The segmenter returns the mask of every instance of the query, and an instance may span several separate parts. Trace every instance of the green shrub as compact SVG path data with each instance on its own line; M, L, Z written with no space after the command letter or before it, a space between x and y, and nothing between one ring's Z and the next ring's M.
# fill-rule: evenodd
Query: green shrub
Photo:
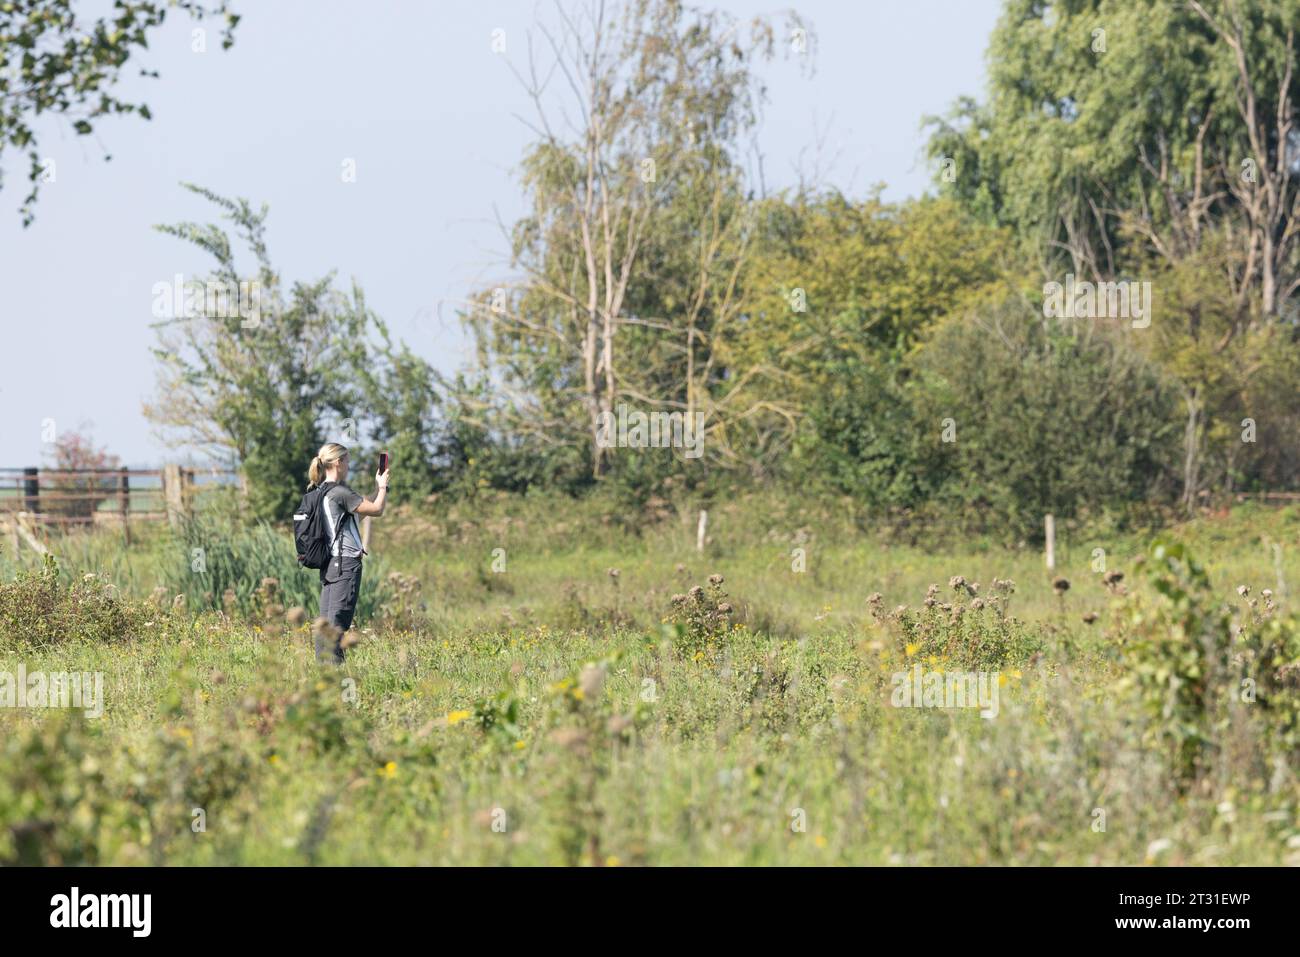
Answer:
M1210 768L1214 759L1224 752L1231 726L1243 723L1248 712L1258 721L1248 737L1261 738L1264 749L1294 759L1300 731L1300 625L1294 617L1274 618L1271 600L1263 615L1249 615L1214 596L1207 574L1183 544L1157 542L1152 547L1148 561L1150 583L1158 596L1154 599L1132 598L1120 645L1126 670L1120 685L1135 691L1147 719L1146 738L1163 752L1178 780L1184 785Z
M0 639L9 639L34 645L46 645L77 638L95 641L112 641L127 638L157 616L156 610L140 604L120 600L115 587L92 573L67 583L62 579L57 560L47 555L38 570L20 570L11 582L0 583Z

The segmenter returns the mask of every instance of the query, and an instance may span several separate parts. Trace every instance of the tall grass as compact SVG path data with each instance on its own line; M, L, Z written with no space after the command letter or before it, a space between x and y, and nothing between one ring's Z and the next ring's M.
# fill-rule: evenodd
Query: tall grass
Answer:
M264 581L273 580L284 607L300 606L313 615L319 604L319 572L299 566L290 533L263 522L243 527L211 513L200 513L180 523L172 552L161 564L162 584L173 594L185 594L190 609L231 610L231 606L245 617L263 612ZM385 565L377 560L366 560L356 612L356 621L363 622L375 617L386 600Z

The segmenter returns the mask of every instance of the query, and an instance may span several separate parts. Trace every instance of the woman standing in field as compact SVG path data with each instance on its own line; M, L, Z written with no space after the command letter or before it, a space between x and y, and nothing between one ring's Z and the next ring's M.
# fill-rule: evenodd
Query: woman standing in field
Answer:
M309 489L326 486L321 503L330 537L330 557L320 572L320 617L344 633L351 627L358 598L364 553L357 516L381 516L385 508L390 471L376 472L377 491L373 499L366 499L346 484L349 472L348 449L336 443L327 443L320 448L309 467ZM343 648L337 645L333 650L335 663L343 663Z

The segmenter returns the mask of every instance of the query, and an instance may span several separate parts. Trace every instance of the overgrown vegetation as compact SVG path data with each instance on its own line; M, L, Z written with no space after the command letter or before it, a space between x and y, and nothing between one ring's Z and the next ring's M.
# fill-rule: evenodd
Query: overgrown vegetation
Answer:
M316 664L311 621L264 587L249 609L203 610L151 597L147 577L122 590L48 567L0 586L0 672L103 672L104 717L30 707L1 709L0 859L8 863L774 864L809 863L1275 864L1300 862L1300 770L1296 761L1300 628L1279 583L1297 578L1295 510L1268 512L1270 540L1288 543L1281 558L1258 539L1259 509L1173 529L1153 552L1127 537L1061 541L1057 576L1046 576L1036 553L980 545L878 548L849 525L797 525L750 502L717 509L717 539L698 555L688 524L663 519L634 540L612 532L605 544L585 501L560 508L515 500L484 505L482 522L467 525L451 509L421 514L438 545L403 544L395 526L375 547L399 573L341 669ZM973 708L895 707L890 700L897 674L996 674L999 710L988 720ZM180 541L136 546L127 558L148 565L151 547L176 556ZM493 572L492 541L507 542L504 569ZM806 568L791 564L792 548L804 548Z

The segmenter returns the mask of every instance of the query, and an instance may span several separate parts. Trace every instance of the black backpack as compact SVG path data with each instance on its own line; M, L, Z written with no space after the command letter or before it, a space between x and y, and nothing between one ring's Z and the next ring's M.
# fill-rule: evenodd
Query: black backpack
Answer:
M348 513L340 509L340 515L332 536L327 526L323 504L324 497L329 488L337 483L325 482L321 486L308 490L294 514L294 538L298 561L302 567L310 569L323 569L331 558L331 544L338 534L342 524Z

